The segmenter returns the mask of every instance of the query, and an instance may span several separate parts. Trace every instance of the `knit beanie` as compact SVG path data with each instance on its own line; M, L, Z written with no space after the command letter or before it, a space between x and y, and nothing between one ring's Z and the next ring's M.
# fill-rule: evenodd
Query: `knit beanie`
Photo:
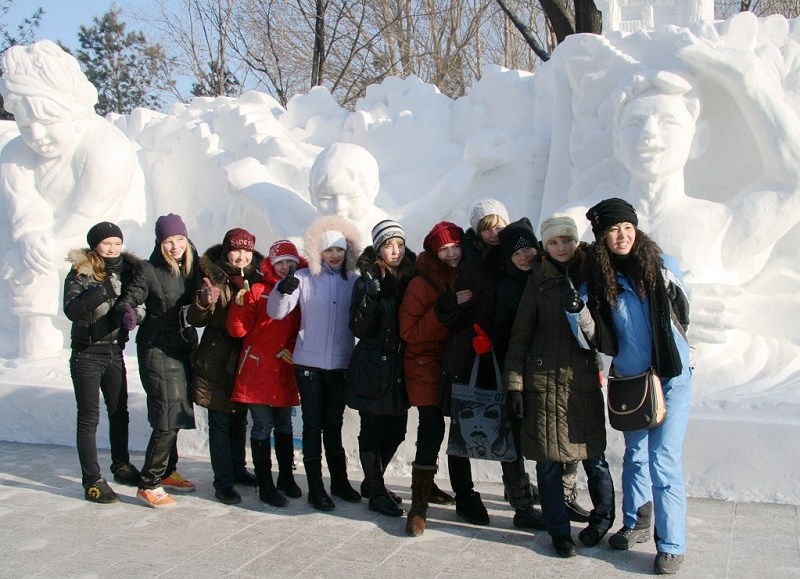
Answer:
M592 224L592 230L597 240L601 240L603 234L612 226L619 223L628 222L636 226L638 225L638 218L635 210L631 204L624 200L619 198L610 198L600 202L588 210L586 216Z
M123 235L121 229L116 224L106 221L98 223L91 227L87 233L87 242L90 249L94 249L105 239L112 237L117 237L123 240Z
M405 240L406 235L401 225L396 221L387 219L380 222L374 226L371 233L372 237L372 243L373 249L377 252L383 243L389 239L397 237Z
M346 250L348 246L347 241L344 235L341 231L333 230L324 231L321 237L321 241L320 250L323 251L332 247L337 247Z
M556 237L567 237L579 242L579 236L576 223L572 217L564 214L555 214L543 222L541 226L541 236L544 249L546 250L548 241Z
M223 254L228 255L226 254L233 250L245 250L254 251L256 239L254 235L242 228L235 228L228 231L225 235L222 246L223 246Z
M508 257L521 248L530 247L538 248L538 241L533 230L531 222L526 216L510 224L501 230L498 236L503 253Z
M507 210L503 203L492 198L478 201L472 208L470 212L470 226L475 233L479 233L478 228L480 220L489 215L498 215L507 225L509 222L509 218Z
M157 242L160 243L171 236L180 235L188 238L188 234L187 229L181 217L176 214L171 213L164 216L160 216L157 220L155 226L155 233Z
M299 253L295 245L291 241L283 239L275 242L269 249L269 259L272 266L281 261L290 260L298 264L300 263L300 258Z
M436 224L426 236L423 243L423 248L436 254L443 246L454 243L461 244L464 236L464 232L462 228L455 224L450 222L443 221Z

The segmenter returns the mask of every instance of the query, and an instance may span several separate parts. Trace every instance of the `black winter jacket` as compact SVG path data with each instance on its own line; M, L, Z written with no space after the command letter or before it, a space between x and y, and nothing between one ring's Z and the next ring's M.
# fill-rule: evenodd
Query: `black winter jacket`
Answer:
M346 402L351 408L376 415L403 415L409 407L403 374L403 355L399 329L399 309L405 289L414 273L415 254L407 249L403 260L394 273L382 277L376 262L376 253L372 247L367 247L357 261L357 266L362 274L354 285L350 309L350 329L359 340L354 349L347 374ZM366 296L367 274L380 279L380 294L375 298Z
M67 318L72 322L71 333L71 346L73 350L83 350L93 347L116 347L123 348L128 339L128 331L121 327L115 319L113 310L118 298L108 287L105 281L98 281L94 276L94 269L88 257L90 248L70 250L66 260L72 263L72 268L66 277L64 285L63 310ZM130 253L123 253L120 267L117 273L124 290L130 283L135 268L140 260Z

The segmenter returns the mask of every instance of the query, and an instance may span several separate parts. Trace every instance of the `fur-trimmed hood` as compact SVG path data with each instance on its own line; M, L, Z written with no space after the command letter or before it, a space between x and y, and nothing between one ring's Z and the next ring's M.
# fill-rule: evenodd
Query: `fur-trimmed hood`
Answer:
M208 278L215 285L220 285L228 282L230 275L239 275L238 268L230 265L223 254L223 248L222 244L217 244L205 250L207 251L199 258L199 266L203 276ZM251 284L260 281L261 275L260 266L265 257L257 251L253 251L253 258L251 262L244 270L244 276Z
M307 260L309 270L312 275L320 274L321 268L321 257L322 251L327 248L320 247L322 242L322 236L324 232L333 230L342 232L348 244L345 256L345 272L354 272L356 268L356 262L362 250L361 235L357 226L351 220L335 215L329 215L317 219L309 225L304 234L304 253Z
M92 250L88 247L84 248L78 248L70 250L66 256L65 260L72 264L72 268L76 271L77 274L92 277L94 276L94 270L88 255ZM126 262L132 267L141 261L140 259L130 252L122 252L121 256L124 262Z

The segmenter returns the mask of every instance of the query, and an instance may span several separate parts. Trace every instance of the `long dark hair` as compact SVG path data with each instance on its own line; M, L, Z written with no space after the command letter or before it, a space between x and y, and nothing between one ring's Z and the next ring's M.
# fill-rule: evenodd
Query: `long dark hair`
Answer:
M648 293L654 291L661 278L660 272L663 267L662 251L656 242L651 239L645 232L637 228L635 241L630 253L625 260L625 274L641 299ZM618 292L616 273L621 262L608 248L605 241L608 231L607 229L600 239L589 247L587 265L587 287L590 298L597 304L604 302L611 306L616 306Z

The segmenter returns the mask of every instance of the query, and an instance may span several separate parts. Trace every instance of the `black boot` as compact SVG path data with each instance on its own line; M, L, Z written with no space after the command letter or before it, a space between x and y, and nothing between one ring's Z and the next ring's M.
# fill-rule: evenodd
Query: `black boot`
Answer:
M261 501L275 507L283 507L287 505L288 501L276 488L273 483L271 468L271 449L269 440L263 440L251 439L251 450L258 488L259 497Z
M275 445L275 451L279 469L279 473L276 485L277 489L281 491L287 496L293 498L298 498L302 496L302 492L300 488L296 483L293 475L294 459L293 435L289 433L274 433Z
M330 456L326 456L331 479L331 494L350 502L358 502L362 499L360 493L353 489L347 477L346 462L346 457L344 452Z
M534 508L535 500L529 475L525 471L523 459L511 462L502 462L503 480L506 497L510 505L515 511L513 521L514 527L541 530L546 529L545 521L540 510Z
M307 500L314 508L320 511L330 511L334 509L335 505L325 490L322 479L322 474L321 459L304 459L304 463L308 484L308 491Z
M637 521L633 529L623 525L618 531L609 537L608 543L612 548L620 550L626 550L635 544L642 543L649 541L653 507L652 502L649 501L637 509Z
M431 489L437 469L436 465L419 465L415 463L412 466L412 481L411 488L412 492L411 507L407 516L406 531L409 536L419 536L424 533L426 526L426 517Z
M389 495L384 483L382 462L380 454L376 451L360 452L360 458L365 475L365 479L369 492L369 509L390 517L397 517L405 513Z
M577 500L578 493L577 490L577 482L578 462L571 462L569 463L564 463L562 469L562 483L564 490L565 504L568 516L571 522L585 523L589 521L590 512L582 507Z

